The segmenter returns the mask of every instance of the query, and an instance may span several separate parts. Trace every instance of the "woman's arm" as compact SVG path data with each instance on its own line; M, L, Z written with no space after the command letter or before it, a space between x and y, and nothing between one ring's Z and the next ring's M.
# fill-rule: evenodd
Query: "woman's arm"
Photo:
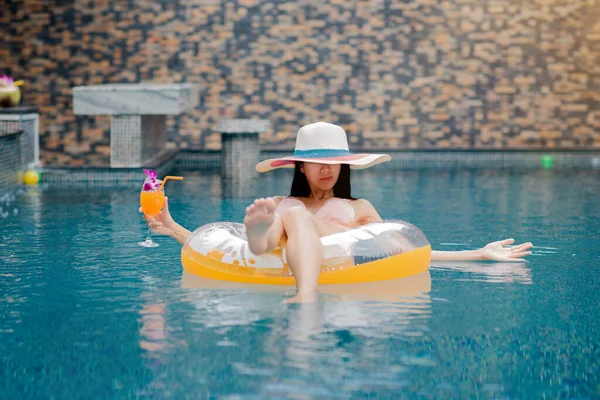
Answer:
M175 223L175 225L171 227L171 232L170 236L176 240L181 244L183 245L187 239L191 234L191 232L177 223Z
M436 251L432 250L431 261L465 261L488 260L518 262L524 262L523 257L531 254L532 243L529 242L511 247L504 247L514 243L514 239L507 239L494 242L488 244L482 248L475 250L453 251ZM355 226L361 226L369 223L383 221L376 210L368 200L363 199L359 199L352 202L356 211Z
M483 257L480 251L481 249L476 250L452 251L436 251L432 250L431 257L431 261L466 261L483 260Z
M454 251L432 251L431 261L462 261L485 260L489 260L509 262L524 262L523 257L531 254L530 250L534 245L529 242L515 246L509 247L504 247L515 243L513 238L489 243L484 247L476 250Z
M169 211L168 204L168 198L165 197L163 208L160 214L154 217L144 216L144 218L147 222L148 226L151 228L153 233L170 236L183 245L191 233L191 232L174 221Z

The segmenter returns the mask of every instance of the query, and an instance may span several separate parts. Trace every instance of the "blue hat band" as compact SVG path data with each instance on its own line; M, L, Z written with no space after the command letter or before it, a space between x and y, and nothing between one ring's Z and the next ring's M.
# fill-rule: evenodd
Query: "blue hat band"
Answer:
M350 150L336 149L317 149L313 150L295 150L293 156L299 158L330 158L343 156L347 156L351 155Z

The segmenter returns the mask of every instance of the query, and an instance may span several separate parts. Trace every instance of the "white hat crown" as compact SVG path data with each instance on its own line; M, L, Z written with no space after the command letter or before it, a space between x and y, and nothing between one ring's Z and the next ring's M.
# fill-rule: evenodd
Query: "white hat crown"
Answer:
M298 130L295 148L296 151L307 151L321 149L342 150L349 151L349 147L345 130L341 127L330 123L322 122L316 122L302 127Z

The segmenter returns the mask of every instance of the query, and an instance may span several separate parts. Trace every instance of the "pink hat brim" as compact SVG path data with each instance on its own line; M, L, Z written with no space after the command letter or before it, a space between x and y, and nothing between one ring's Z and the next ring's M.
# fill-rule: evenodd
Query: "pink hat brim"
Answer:
M337 164L347 164L354 169L364 169L385 162L390 161L391 157L386 154L349 154L351 155L323 158L301 158L292 156L274 159L270 159L259 162L256 166L256 170L259 172L267 172L274 169L283 168L293 168L296 161L334 165Z

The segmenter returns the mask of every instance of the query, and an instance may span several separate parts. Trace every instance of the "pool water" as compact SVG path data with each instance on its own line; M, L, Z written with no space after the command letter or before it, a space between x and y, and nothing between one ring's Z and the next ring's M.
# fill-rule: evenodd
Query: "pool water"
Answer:
M317 305L283 305L282 300L294 293L291 287L237 286L187 276L180 267L180 245L167 237L154 237L161 247L150 249L136 245L145 237L145 226L138 212L139 193L134 189L20 188L0 195L0 398L104 398L147 397L252 399L373 398L511 398L600 398L600 323L597 315L600 303L600 171L428 171L396 172L374 169L353 173L353 195L369 198L385 219L404 219L422 228L436 250L468 250L508 236L537 245L527 263L435 262L428 273L400 281L342 287L324 287ZM212 221L241 221L250 197L223 200L219 177L213 173L179 171L187 179L167 184L171 211L177 221L191 229ZM263 176L253 196L287 194L292 174L284 171Z

